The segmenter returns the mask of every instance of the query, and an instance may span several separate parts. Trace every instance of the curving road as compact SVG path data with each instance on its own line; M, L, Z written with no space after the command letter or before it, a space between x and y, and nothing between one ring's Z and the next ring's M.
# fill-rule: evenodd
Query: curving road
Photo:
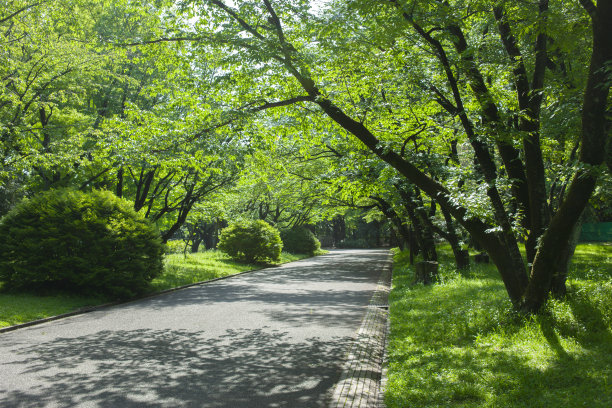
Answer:
M317 257L169 293L155 297L10 332L0 334L0 407L267 407L325 407L335 384L339 378L349 343L357 331L384 265L389 262L388 250L344 250Z

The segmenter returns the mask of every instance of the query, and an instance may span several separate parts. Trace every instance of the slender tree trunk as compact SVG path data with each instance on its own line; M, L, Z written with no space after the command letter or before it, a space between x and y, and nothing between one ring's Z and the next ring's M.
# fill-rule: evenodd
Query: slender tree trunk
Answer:
M423 255L424 261L438 261L437 252L435 246L435 242L433 230L430 220L419 193L411 187L395 185L402 199L402 202L407 211L409 217L414 228L415 236Z
M447 229L447 240L451 246L455 260L456 266L459 270L465 269L469 268L469 253L461 248L457 234L452 219L452 217L448 211L442 207L441 208L444 217Z
M403 250L406 246L406 245L410 240L410 233L408 229L394 209L392 207L390 203L383 199L379 197L370 197L377 202L377 206L381 211L387 219L391 221L397 232L396 236L400 242L400 246Z
M410 265L414 265L414 259L416 255L417 249L416 250L416 245L414 237L414 231L412 226L411 225L409 232L410 232L409 239L409 247L410 251L409 258Z
M117 180L116 191L115 193L117 197L122 198L123 194L123 187L124 171L123 167L120 167L117 173Z

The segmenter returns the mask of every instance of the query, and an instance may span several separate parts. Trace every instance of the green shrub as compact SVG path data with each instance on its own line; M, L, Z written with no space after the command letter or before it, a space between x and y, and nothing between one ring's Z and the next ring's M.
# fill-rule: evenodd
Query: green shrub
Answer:
M249 262L279 262L283 244L278 230L261 220L255 221L246 221L234 223L221 231L220 239L217 248L234 258Z
M0 220L0 281L4 281L6 288L32 290L62 289L79 293L98 294L113 297L126 298L144 292L152 279L162 272L164 247L157 230L145 219L134 211L131 204L106 191L95 191L90 193L61 189L43 193L31 199L24 200Z
M320 249L320 242L311 231L303 227L297 227L290 229L281 231L281 237L284 249L292 253L306 254L313 255L316 251Z
M174 240L170 240L166 242L165 250L165 254L169 255L172 254L181 254L185 252L186 244L185 246L185 241L178 239Z

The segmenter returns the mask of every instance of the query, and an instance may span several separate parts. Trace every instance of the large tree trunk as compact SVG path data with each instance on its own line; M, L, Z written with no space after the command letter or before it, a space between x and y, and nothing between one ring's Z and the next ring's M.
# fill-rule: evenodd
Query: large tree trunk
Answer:
M565 251L577 222L587 204L596 184L597 172L594 168L604 163L607 138L606 119L605 115L608 95L612 81L612 72L609 67L612 61L612 0L600 0L595 7L589 0L580 0L591 17L593 25L593 51L584 96L582 114L582 148L579 159L583 165L574 177L568 191L567 196L550 223L549 227L543 235L532 268L530 281L526 291L522 309L529 313L536 313L547 300L552 284L553 276L562 274L562 266L558 256Z
M202 241L201 237L197 236L193 238L191 248L191 252L193 253L197 253L202 242Z
M549 210L546 199L546 192L545 173L540 141L540 116L546 64L548 60L547 53L545 27L547 20L548 0L539 0L539 33L536 38L535 47L535 62L531 84L517 41L513 34L505 12L502 5L494 6L494 15L497 21L502 42L507 53L514 65L513 73L519 109L523 113L519 116L518 125L519 130L524 132L523 141L523 149L525 160L525 179L520 181L525 184L529 204L523 201L522 206L528 217L524 226L530 231L525 245L528 264L532 262L534 258L538 239L544 232L550 218ZM514 178L510 171L509 178Z
M559 266L557 274L553 275L551 287L551 294L555 297L559 298L565 296L566 292L566 283L572 258L579 240L584 216L581 216L572 231L568 244L559 256Z

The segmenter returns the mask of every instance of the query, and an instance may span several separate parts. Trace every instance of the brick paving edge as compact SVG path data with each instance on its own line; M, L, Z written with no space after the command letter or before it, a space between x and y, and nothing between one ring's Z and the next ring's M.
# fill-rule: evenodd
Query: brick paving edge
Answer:
M333 392L329 408L384 408L384 385L386 381L386 373L385 360L388 337L388 295L391 287L392 271L392 259L388 259L383 267L377 286L355 338L349 347L347 354L347 360L344 364L341 376Z

